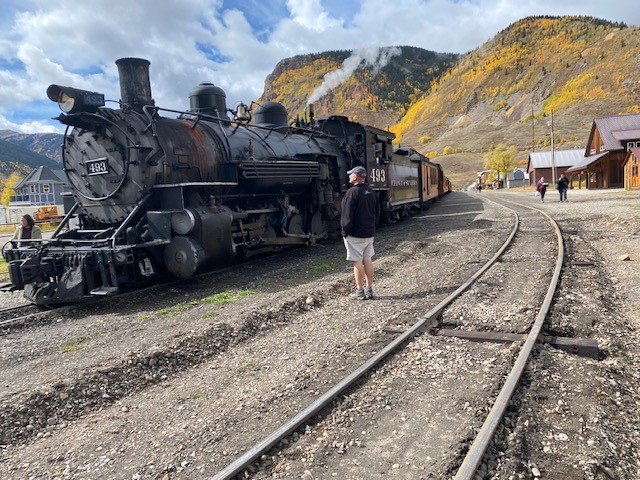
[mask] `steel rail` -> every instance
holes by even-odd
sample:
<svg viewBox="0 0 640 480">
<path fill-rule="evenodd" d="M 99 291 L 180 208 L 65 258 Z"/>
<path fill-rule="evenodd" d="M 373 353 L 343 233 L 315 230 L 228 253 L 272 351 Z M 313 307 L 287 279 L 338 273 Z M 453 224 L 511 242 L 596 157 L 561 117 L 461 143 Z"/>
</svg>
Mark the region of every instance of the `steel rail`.
<svg viewBox="0 0 640 480">
<path fill-rule="evenodd" d="M 11 327 L 15 324 L 23 323 L 29 319 L 34 317 L 43 316 L 46 314 L 54 313 L 57 310 L 50 310 L 46 311 L 38 312 L 22 316 L 4 320 L 0 321 L 0 328 L 6 328 Z M 65 308 L 64 306 L 60 309 Z"/>
<path fill-rule="evenodd" d="M 7 307 L 0 309 L 0 315 L 13 311 L 21 309 L 27 307 L 33 306 L 33 304 L 29 303 L 24 303 L 26 304 L 16 305 L 18 306 Z"/>
<path fill-rule="evenodd" d="M 562 234 L 558 225 L 547 213 L 539 209 L 507 200 L 503 201 L 539 212 L 547 218 L 553 227 L 558 241 L 558 250 L 554 272 L 542 305 L 539 311 L 529 334 L 517 358 L 515 363 L 484 422 L 455 476 L 453 480 L 469 480 L 473 479 L 478 468 L 509 403 L 540 333 L 542 326 L 550 308 L 556 290 L 564 260 L 564 244 Z"/>
<path fill-rule="evenodd" d="M 257 459 L 281 440 L 289 435 L 306 421 L 321 410 L 331 401 L 352 385 L 399 346 L 429 326 L 429 322 L 437 318 L 441 311 L 465 291 L 486 271 L 491 267 L 510 245 L 519 227 L 519 215 L 511 208 L 514 215 L 514 226 L 509 236 L 497 252 L 479 269 L 452 293 L 421 317 L 406 331 L 398 336 L 372 357 L 315 400 L 302 411 L 293 417 L 273 432 L 259 441 L 252 447 L 213 477 L 213 480 L 228 480 L 245 470 Z M 502 205 L 503 208 L 509 208 Z"/>
</svg>

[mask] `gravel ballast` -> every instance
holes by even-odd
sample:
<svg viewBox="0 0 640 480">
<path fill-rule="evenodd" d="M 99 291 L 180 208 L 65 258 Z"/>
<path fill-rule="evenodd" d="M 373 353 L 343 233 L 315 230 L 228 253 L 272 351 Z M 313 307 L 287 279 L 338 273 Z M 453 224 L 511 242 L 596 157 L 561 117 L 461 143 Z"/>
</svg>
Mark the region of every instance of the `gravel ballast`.
<svg viewBox="0 0 640 480">
<path fill-rule="evenodd" d="M 543 209 L 560 223 L 567 250 L 560 286 L 545 325 L 545 334 L 598 339 L 601 354 L 597 359 L 583 358 L 539 343 L 476 478 L 638 479 L 640 404 L 639 306 L 640 214 L 638 195 L 623 191 L 569 192 L 569 203 L 557 203 L 551 194 L 544 205 L 530 193 L 452 193 L 421 215 L 382 229 L 376 237 L 377 299 L 360 303 L 350 299 L 351 273 L 340 242 L 296 250 L 228 268 L 184 286 L 167 288 L 100 307 L 75 307 L 70 314 L 0 336 L 3 381 L 0 387 L 0 479 L 207 479 L 367 359 L 457 287 L 497 251 L 513 227 L 513 216 L 507 209 L 483 199 L 516 201 Z M 492 403 L 519 349 L 519 345 L 468 341 L 421 333 L 245 473 L 245 478 L 345 478 L 451 478 Z M 518 207 L 522 227 L 502 259 L 442 314 L 441 327 L 524 334 L 535 317 L 551 274 L 556 251 L 552 229 L 541 215 Z"/>
</svg>

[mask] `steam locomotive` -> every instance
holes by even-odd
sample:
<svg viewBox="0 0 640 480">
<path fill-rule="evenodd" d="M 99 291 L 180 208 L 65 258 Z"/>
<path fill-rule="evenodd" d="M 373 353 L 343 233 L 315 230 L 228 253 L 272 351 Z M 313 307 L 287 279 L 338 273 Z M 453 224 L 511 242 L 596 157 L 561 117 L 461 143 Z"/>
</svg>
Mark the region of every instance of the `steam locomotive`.
<svg viewBox="0 0 640 480">
<path fill-rule="evenodd" d="M 235 259 L 339 236 L 340 201 L 349 186 L 346 171 L 360 164 L 368 171 L 368 182 L 377 192 L 384 220 L 393 222 L 451 189 L 440 167 L 412 149 L 391 150 L 394 134 L 335 115 L 316 120 L 312 116 L 289 123 L 286 109 L 280 103 L 265 102 L 254 110 L 241 103 L 233 110 L 227 108 L 225 91 L 210 83 L 202 83 L 189 93 L 190 109 L 184 112 L 157 107 L 151 95 L 148 60 L 125 57 L 117 61 L 121 94 L 119 109 L 106 108 L 103 94 L 52 84 L 46 94 L 63 110 L 58 120 L 67 126 L 62 147 L 63 166 L 75 202 L 50 240 L 10 242 L 1 250 L 9 265 L 10 289 L 23 289 L 25 297 L 38 306 L 76 302 L 97 296 L 110 295 L 148 282 L 152 278 L 168 274 L 182 279 L 193 275 L 198 269 L 228 264 Z"/>
</svg>

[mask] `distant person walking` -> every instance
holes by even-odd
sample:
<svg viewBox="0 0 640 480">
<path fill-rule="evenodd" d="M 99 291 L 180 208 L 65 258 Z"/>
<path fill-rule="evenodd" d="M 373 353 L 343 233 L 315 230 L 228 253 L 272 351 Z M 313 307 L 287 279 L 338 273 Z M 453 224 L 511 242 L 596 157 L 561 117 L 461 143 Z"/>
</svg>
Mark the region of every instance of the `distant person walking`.
<svg viewBox="0 0 640 480">
<path fill-rule="evenodd" d="M 41 229 L 35 223 L 34 219 L 29 215 L 27 214 L 21 217 L 20 225 L 17 227 L 13 237 L 13 240 L 41 239 L 42 237 Z"/>
<path fill-rule="evenodd" d="M 537 192 L 539 192 L 542 202 L 544 203 L 544 199 L 546 192 L 548 184 L 548 183 L 544 181 L 544 177 L 541 177 L 539 181 L 537 183 L 536 188 Z"/>
<path fill-rule="evenodd" d="M 570 183 L 567 177 L 563 174 L 562 174 L 556 183 L 557 183 L 557 187 L 560 197 L 560 201 L 567 201 L 567 192 L 569 184 Z"/>
<path fill-rule="evenodd" d="M 356 288 L 354 297 L 360 300 L 370 299 L 374 298 L 373 288 L 374 274 L 374 267 L 372 261 L 374 253 L 374 241 L 375 229 L 380 210 L 377 196 L 371 187 L 365 183 L 366 171 L 363 166 L 358 166 L 346 172 L 349 176 L 349 182 L 353 185 L 346 193 L 342 203 L 341 225 L 344 242 L 347 252 L 347 260 L 353 263 Z"/>
</svg>

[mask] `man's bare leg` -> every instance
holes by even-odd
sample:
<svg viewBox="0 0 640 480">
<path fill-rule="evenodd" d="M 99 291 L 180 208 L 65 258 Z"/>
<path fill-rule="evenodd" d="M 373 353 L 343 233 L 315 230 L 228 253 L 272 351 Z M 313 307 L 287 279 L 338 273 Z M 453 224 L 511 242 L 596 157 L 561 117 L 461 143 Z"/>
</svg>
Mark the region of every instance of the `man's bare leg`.
<svg viewBox="0 0 640 480">
<path fill-rule="evenodd" d="M 374 266 L 371 258 L 364 258 L 363 262 L 364 270 L 364 274 L 366 278 L 366 286 L 370 287 L 373 285 L 374 279 Z"/>
<path fill-rule="evenodd" d="M 353 261 L 354 269 L 354 274 L 356 286 L 357 289 L 363 289 L 365 282 L 365 268 L 362 261 Z"/>
</svg>

